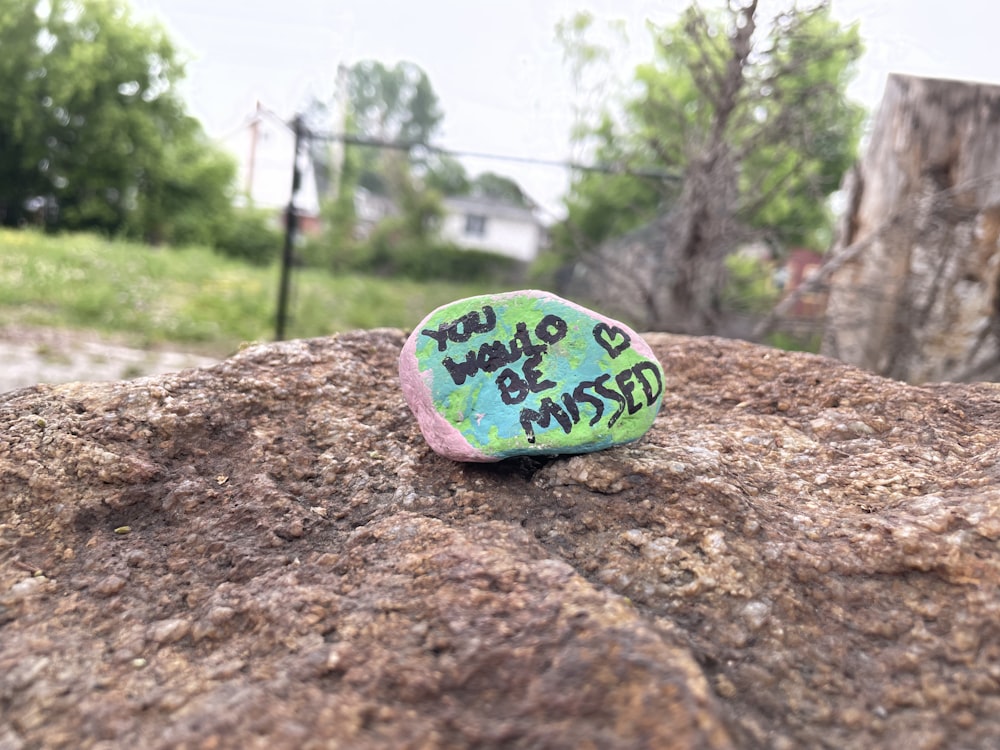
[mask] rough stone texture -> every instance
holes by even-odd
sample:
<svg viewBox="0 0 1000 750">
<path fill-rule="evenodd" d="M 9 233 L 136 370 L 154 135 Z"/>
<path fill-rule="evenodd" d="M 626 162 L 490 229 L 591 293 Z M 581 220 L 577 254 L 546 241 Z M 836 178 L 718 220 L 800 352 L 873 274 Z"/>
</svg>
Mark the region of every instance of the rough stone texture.
<svg viewBox="0 0 1000 750">
<path fill-rule="evenodd" d="M 638 443 L 584 456 L 460 465 L 431 453 L 404 403 L 393 374 L 404 334 L 385 330 L 253 348 L 210 369 L 123 383 L 38 387 L 0 396 L 0 748 L 226 747 L 857 748 L 990 748 L 1000 734 L 1000 387 L 993 385 L 911 387 L 827 360 L 723 340 L 647 335 L 666 372 L 664 405 L 652 430 Z"/>
</svg>

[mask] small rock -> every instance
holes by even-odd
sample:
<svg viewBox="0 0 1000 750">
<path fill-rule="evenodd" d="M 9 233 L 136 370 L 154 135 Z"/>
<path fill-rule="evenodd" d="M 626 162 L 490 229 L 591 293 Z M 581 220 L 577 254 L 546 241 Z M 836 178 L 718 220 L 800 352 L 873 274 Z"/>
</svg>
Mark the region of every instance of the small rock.
<svg viewBox="0 0 1000 750">
<path fill-rule="evenodd" d="M 9 591 L 12 601 L 17 601 L 27 597 L 42 589 L 45 578 L 37 576 L 25 578 L 12 585 Z"/>
<path fill-rule="evenodd" d="M 622 531 L 621 538 L 636 548 L 644 546 L 647 541 L 647 533 L 641 529 L 634 528 L 623 532 Z"/>
<path fill-rule="evenodd" d="M 143 567 L 149 563 L 149 555 L 145 550 L 139 549 L 132 549 L 125 552 L 124 559 L 127 565 L 131 567 Z"/>
<path fill-rule="evenodd" d="M 125 586 L 127 581 L 125 577 L 116 574 L 112 574 L 99 581 L 94 587 L 94 592 L 100 596 L 109 597 L 121 591 Z"/>
<path fill-rule="evenodd" d="M 215 606 L 210 609 L 207 615 L 208 622 L 213 626 L 219 626 L 229 621 L 236 615 L 236 611 L 232 608 L 227 606 Z"/>
<path fill-rule="evenodd" d="M 149 630 L 148 635 L 149 639 L 157 643 L 163 644 L 176 642 L 184 638 L 190 631 L 190 623 L 180 617 L 160 621 L 152 625 Z"/>
<path fill-rule="evenodd" d="M 6 728 L 0 734 L 0 750 L 23 750 L 26 744 L 22 737 L 12 729 Z"/>
<path fill-rule="evenodd" d="M 771 608 L 769 603 L 761 600 L 753 600 L 745 604 L 742 609 L 743 618 L 752 629 L 756 630 L 762 627 L 767 621 L 770 614 Z"/>
<path fill-rule="evenodd" d="M 715 688 L 717 693 L 724 698 L 731 698 L 738 694 L 738 689 L 732 681 L 724 674 L 718 674 L 715 678 Z"/>
<path fill-rule="evenodd" d="M 546 292 L 530 290 L 462 299 L 436 309 L 419 324 L 405 343 L 398 362 L 402 390 L 430 447 L 443 456 L 462 461 L 497 461 L 515 455 L 585 453 L 637 440 L 651 427 L 662 402 L 663 370 L 649 346 L 630 327 Z"/>
</svg>

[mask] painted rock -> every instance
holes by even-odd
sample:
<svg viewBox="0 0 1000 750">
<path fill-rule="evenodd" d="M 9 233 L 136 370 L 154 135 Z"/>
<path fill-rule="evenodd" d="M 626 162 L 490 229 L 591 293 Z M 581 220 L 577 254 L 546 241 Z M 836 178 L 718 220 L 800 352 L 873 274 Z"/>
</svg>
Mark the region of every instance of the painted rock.
<svg viewBox="0 0 1000 750">
<path fill-rule="evenodd" d="M 550 293 L 529 290 L 468 298 L 442 306 L 428 315 L 411 334 L 400 353 L 399 368 L 402 390 L 428 444 L 439 454 L 460 461 L 490 462 L 517 455 L 585 453 L 637 440 L 650 428 L 662 402 L 663 370 L 649 346 L 629 327 Z"/>
</svg>

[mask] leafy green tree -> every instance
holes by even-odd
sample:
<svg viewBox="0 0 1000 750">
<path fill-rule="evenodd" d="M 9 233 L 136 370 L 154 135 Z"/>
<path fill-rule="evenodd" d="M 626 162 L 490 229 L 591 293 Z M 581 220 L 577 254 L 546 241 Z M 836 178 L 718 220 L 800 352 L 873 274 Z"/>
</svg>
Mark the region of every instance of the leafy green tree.
<svg viewBox="0 0 1000 750">
<path fill-rule="evenodd" d="M 345 119 L 343 129 L 348 138 L 341 164 L 329 163 L 331 150 L 318 141 L 312 144 L 312 154 L 329 184 L 337 182 L 333 172 L 343 171 L 348 163 L 353 174 L 350 181 L 342 181 L 341 188 L 361 187 L 376 194 L 399 200 L 400 195 L 391 195 L 392 188 L 400 186 L 397 154 L 404 153 L 406 163 L 442 186 L 464 187 L 464 171 L 457 162 L 435 156 L 425 148 L 436 133 L 443 117 L 439 102 L 426 73 L 414 63 L 403 61 L 391 67 L 377 60 L 363 60 L 338 73 L 337 87 L 345 89 L 346 112 L 337 114 Z M 340 94 L 335 91 L 326 101 L 313 99 L 306 107 L 308 121 L 314 128 L 316 123 L 327 122 L 340 105 Z M 373 141 L 389 147 L 351 143 L 351 138 Z"/>
<path fill-rule="evenodd" d="M 762 29 L 755 2 L 712 15 L 691 6 L 676 24 L 658 30 L 655 61 L 638 67 L 636 79 L 642 93 L 627 105 L 641 143 L 665 165 L 684 168 L 712 156 L 723 155 L 738 167 L 736 207 L 740 218 L 753 227 L 765 229 L 786 244 L 826 244 L 831 219 L 825 202 L 854 160 L 865 110 L 847 100 L 845 92 L 862 49 L 857 26 L 843 28 L 830 17 L 829 2 L 784 12 Z"/>
<path fill-rule="evenodd" d="M 570 190 L 565 199 L 566 218 L 552 228 L 553 248 L 567 260 L 596 250 L 606 241 L 623 235 L 648 221 L 659 212 L 664 211 L 678 195 L 678 181 L 653 175 L 643 177 L 638 173 L 645 169 L 656 169 L 652 159 L 620 132 L 610 116 L 606 112 L 596 129 L 587 135 L 595 163 L 618 171 L 602 172 L 580 171 L 573 175 Z"/>
<path fill-rule="evenodd" d="M 386 144 L 394 144 L 395 148 L 360 147 L 359 185 L 373 192 L 399 201 L 403 195 L 391 193 L 392 186 L 400 187 L 397 155 L 405 152 L 410 167 L 425 168 L 428 161 L 426 150 L 420 147 L 429 143 L 440 126 L 443 115 L 436 95 L 426 73 L 414 63 L 402 61 L 391 67 L 377 60 L 364 60 L 350 67 L 346 78 L 349 133 Z"/>
<path fill-rule="evenodd" d="M 41 193 L 44 185 L 38 163 L 42 155 L 31 136 L 33 130 L 37 127 L 35 113 L 38 108 L 40 81 L 46 72 L 41 64 L 40 35 L 41 23 L 34 11 L 35 2 L 24 1 L 0 4 L 0 68 L 0 221 L 10 226 L 22 220 L 25 200 Z"/>
<path fill-rule="evenodd" d="M 129 217 L 128 232 L 155 244 L 164 243 L 178 245 L 200 244 L 217 245 L 232 232 L 231 224 L 240 220 L 233 207 L 236 167 L 234 158 L 214 146 L 203 132 L 199 123 L 190 117 L 176 123 L 177 133 L 173 141 L 164 144 L 160 162 L 155 172 L 144 171 L 139 177 L 135 203 Z"/>
<path fill-rule="evenodd" d="M 622 92 L 629 84 L 615 77 L 612 65 L 616 55 L 628 46 L 628 39 L 621 24 L 616 22 L 601 27 L 590 11 L 581 11 L 557 24 L 556 35 L 562 47 L 576 91 L 572 137 L 579 162 L 606 166 L 605 172 L 577 171 L 572 175 L 570 190 L 565 197 L 566 219 L 551 228 L 553 249 L 565 262 L 594 251 L 609 239 L 620 236 L 648 221 L 677 194 L 675 182 L 632 174 L 646 170 L 659 170 L 657 163 L 621 123 L 624 103 L 609 104 L 608 92 Z"/>
<path fill-rule="evenodd" d="M 422 179 L 425 186 L 436 191 L 445 196 L 462 195 L 468 194 L 471 188 L 471 184 L 468 174 L 461 162 L 450 156 L 439 154 L 432 154 L 425 164 L 422 173 Z"/>
<path fill-rule="evenodd" d="M 468 179 L 460 163 L 427 149 L 444 116 L 427 74 L 416 64 L 404 61 L 390 67 L 376 60 L 364 60 L 338 73 L 338 89 L 345 92 L 344 130 L 348 138 L 338 164 L 324 164 L 331 150 L 314 143 L 313 156 L 321 162 L 320 171 L 328 173 L 330 184 L 340 185 L 336 196 L 328 196 L 325 210 L 329 228 L 323 239 L 306 249 L 307 262 L 334 268 L 349 266 L 356 268 L 370 262 L 382 268 L 382 257 L 392 253 L 395 246 L 421 247 L 429 242 L 429 234 L 441 216 L 441 195 L 467 189 Z M 399 214 L 386 218 L 365 242 L 359 242 L 354 222 L 354 199 L 358 188 L 390 201 Z M 332 112 L 340 108 L 338 90 L 326 102 L 313 100 L 307 108 L 312 122 L 328 121 Z M 360 144 L 351 140 L 374 141 L 373 145 Z"/>
<path fill-rule="evenodd" d="M 188 117 L 173 84 L 184 74 L 175 49 L 161 26 L 135 20 L 123 0 L 7 0 L 0 5 L 0 175 L 0 222 L 14 226 L 29 218 L 32 207 L 46 205 L 46 222 L 55 228 L 128 231 L 155 239 L 165 236 L 169 218 L 199 202 L 221 206 L 220 188 L 232 176 L 231 167 L 212 149 L 196 121 Z"/>
<path fill-rule="evenodd" d="M 495 199 L 525 208 L 531 208 L 532 204 L 530 199 L 523 191 L 519 184 L 511 178 L 491 172 L 485 172 L 476 176 L 470 183 L 470 190 L 472 194 Z"/>
<path fill-rule="evenodd" d="M 861 48 L 857 27 L 843 28 L 830 17 L 829 2 L 787 10 L 766 24 L 752 0 L 712 13 L 692 4 L 674 24 L 660 28 L 650 25 L 655 37 L 655 59 L 637 68 L 632 93 L 617 111 L 605 112 L 598 127 L 589 128 L 584 138 L 598 158 L 610 159 L 627 171 L 654 167 L 681 175 L 679 183 L 651 186 L 647 179 L 618 175 L 609 188 L 600 175 L 575 179 L 567 204 L 569 221 L 554 237 L 562 243 L 582 242 L 569 250 L 587 251 L 621 229 L 667 215 L 660 242 L 632 257 L 600 258 L 596 263 L 614 271 L 606 281 L 608 298 L 641 300 L 641 308 L 629 311 L 643 326 L 700 333 L 718 331 L 726 281 L 725 259 L 738 242 L 763 235 L 779 243 L 825 244 L 831 223 L 826 200 L 854 159 L 864 110 L 846 100 L 845 91 Z M 631 208 L 622 219 L 608 215 L 623 206 Z"/>
<path fill-rule="evenodd" d="M 443 196 L 477 195 L 494 199 L 525 208 L 532 208 L 532 202 L 517 182 L 509 177 L 492 172 L 484 172 L 470 178 L 463 165 L 453 157 L 434 153 L 419 176 L 425 188 L 435 190 Z"/>
<path fill-rule="evenodd" d="M 358 133 L 387 142 L 427 144 L 438 128 L 443 117 L 437 97 L 426 73 L 414 63 L 403 61 L 390 68 L 381 62 L 373 60 L 364 60 L 351 67 L 348 76 L 348 97 L 354 122 Z"/>
</svg>

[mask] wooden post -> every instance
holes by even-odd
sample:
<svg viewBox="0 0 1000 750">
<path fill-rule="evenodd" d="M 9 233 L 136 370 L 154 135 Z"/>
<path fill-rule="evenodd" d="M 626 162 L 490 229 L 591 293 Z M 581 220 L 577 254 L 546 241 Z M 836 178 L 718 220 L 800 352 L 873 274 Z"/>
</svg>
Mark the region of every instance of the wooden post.
<svg viewBox="0 0 1000 750">
<path fill-rule="evenodd" d="M 296 115 L 293 121 L 294 145 L 291 195 L 286 211 L 286 228 L 282 259 L 276 319 L 276 341 L 284 340 L 287 325 L 291 272 L 294 259 L 294 249 L 298 220 L 296 208 L 296 201 L 301 181 L 301 174 L 299 159 L 303 137 L 303 126 L 300 114 Z"/>
</svg>

